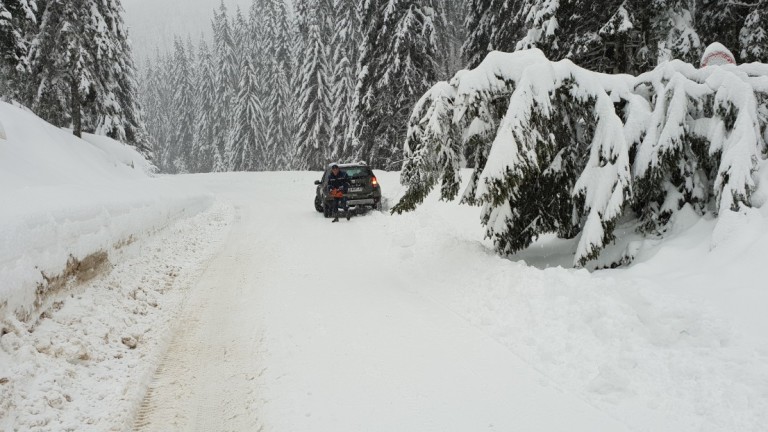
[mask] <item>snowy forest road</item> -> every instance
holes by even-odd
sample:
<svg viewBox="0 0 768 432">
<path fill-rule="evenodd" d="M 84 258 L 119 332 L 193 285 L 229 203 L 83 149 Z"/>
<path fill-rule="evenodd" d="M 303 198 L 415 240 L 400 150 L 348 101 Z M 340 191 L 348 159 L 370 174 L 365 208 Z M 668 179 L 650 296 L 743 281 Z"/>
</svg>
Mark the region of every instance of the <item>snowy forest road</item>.
<svg viewBox="0 0 768 432">
<path fill-rule="evenodd" d="M 207 186 L 237 207 L 237 218 L 225 247 L 211 263 L 187 301 L 171 343 L 135 421 L 135 431 L 364 431 L 592 430 L 621 431 L 627 428 L 578 398 L 553 389 L 545 377 L 468 322 L 419 293 L 414 284 L 429 280 L 429 275 L 412 275 L 401 271 L 403 261 L 412 258 L 395 219 L 376 213 L 333 225 L 311 208 L 313 176 L 299 173 L 296 179 L 271 174 L 244 175 L 218 179 L 206 178 Z"/>
</svg>

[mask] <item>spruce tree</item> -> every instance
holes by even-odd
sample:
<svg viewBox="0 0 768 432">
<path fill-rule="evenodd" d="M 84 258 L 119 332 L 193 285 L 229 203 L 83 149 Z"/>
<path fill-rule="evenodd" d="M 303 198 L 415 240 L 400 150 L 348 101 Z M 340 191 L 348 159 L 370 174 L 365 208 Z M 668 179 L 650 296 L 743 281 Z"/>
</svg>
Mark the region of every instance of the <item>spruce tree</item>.
<svg viewBox="0 0 768 432">
<path fill-rule="evenodd" d="M 263 158 L 265 143 L 264 133 L 265 129 L 265 121 L 260 96 L 259 81 L 254 71 L 253 65 L 249 59 L 244 58 L 241 65 L 241 79 L 239 85 L 239 92 L 236 99 L 236 109 L 234 119 L 233 129 L 229 137 L 230 141 L 228 145 L 229 166 L 232 171 L 253 171 L 265 169 L 265 162 Z"/>
<path fill-rule="evenodd" d="M 195 106 L 197 106 L 195 124 L 195 131 L 193 145 L 193 159 L 194 163 L 192 167 L 196 172 L 211 172 L 214 167 L 214 161 L 221 158 L 220 153 L 217 159 L 214 135 L 215 130 L 212 119 L 215 108 L 214 104 L 216 100 L 215 89 L 216 84 L 215 77 L 213 59 L 205 39 L 201 37 L 197 59 L 195 88 L 196 92 Z"/>
<path fill-rule="evenodd" d="M 109 49 L 98 45 L 94 48 L 99 64 L 105 63 L 113 66 L 109 68 L 102 67 L 100 71 L 104 81 L 105 92 L 103 96 L 104 100 L 94 114 L 99 118 L 96 132 L 132 145 L 147 157 L 151 156 L 138 94 L 137 74 L 127 30 L 123 20 L 124 11 L 120 0 L 111 0 L 96 3 L 103 18 L 103 26 L 101 30 L 109 44 Z"/>
<path fill-rule="evenodd" d="M 304 169 L 317 170 L 323 169 L 329 161 L 330 153 L 328 143 L 331 122 L 330 115 L 330 89 L 328 84 L 329 68 L 327 61 L 327 53 L 326 44 L 321 30 L 319 9 L 315 7 L 308 11 L 312 16 L 308 26 L 308 33 L 305 44 L 304 59 L 301 71 L 301 83 L 298 103 L 299 125 L 297 153 L 299 158 L 300 167 Z"/>
<path fill-rule="evenodd" d="M 268 110 L 268 122 L 271 133 L 268 144 L 271 165 L 270 169 L 286 169 L 290 168 L 295 138 L 295 105 L 291 84 L 297 74 L 294 67 L 294 63 L 291 53 L 291 40 L 299 38 L 289 20 L 287 8 L 283 0 L 267 0 L 266 13 L 267 34 L 265 51 L 266 63 L 266 106 Z"/>
<path fill-rule="evenodd" d="M 187 49 L 180 39 L 176 38 L 174 42 L 174 68 L 172 73 L 173 79 L 172 86 L 174 91 L 172 105 L 174 131 L 168 148 L 163 156 L 163 165 L 167 172 L 186 173 L 191 169 L 190 159 L 193 147 L 196 117 L 195 100 L 196 92 L 192 60 Z"/>
<path fill-rule="evenodd" d="M 750 9 L 749 13 L 745 18 L 743 26 L 739 33 L 739 44 L 741 59 L 744 62 L 764 62 L 768 61 L 768 27 L 768 1 L 764 0 L 758 0 Z"/>
<path fill-rule="evenodd" d="M 518 42 L 524 33 L 524 21 L 521 16 L 521 10 L 523 6 L 523 0 L 470 0 L 465 25 L 467 37 L 462 47 L 463 56 L 469 67 L 475 67 L 480 64 L 489 52 L 493 50 L 508 52 L 514 51 Z"/>
<path fill-rule="evenodd" d="M 155 60 L 148 58 L 144 61 L 144 69 L 142 74 L 141 85 L 139 90 L 143 111 L 146 117 L 146 129 L 148 137 L 148 144 L 153 153 L 158 147 L 157 141 L 162 139 L 162 110 L 160 76 L 161 61 L 158 54 Z M 159 166 L 158 155 L 155 152 L 155 163 Z"/>
<path fill-rule="evenodd" d="M 356 137 L 359 141 L 358 156 L 373 166 L 388 169 L 396 168 L 402 158 L 402 144 L 406 136 L 407 120 L 413 105 L 419 98 L 437 79 L 438 65 L 436 60 L 437 42 L 435 31 L 436 7 L 432 0 L 370 0 L 363 11 L 363 24 L 367 29 L 358 70 L 355 100 L 356 115 L 354 128 Z"/>
<path fill-rule="evenodd" d="M 74 134 L 80 136 L 83 131 L 102 134 L 132 144 L 149 157 L 149 148 L 138 99 L 138 87 L 135 80 L 135 68 L 126 30 L 123 23 L 121 3 L 117 0 L 108 1 L 86 0 L 49 0 L 44 6 L 38 34 L 34 40 L 30 52 L 31 76 L 35 78 L 36 90 L 32 105 L 36 113 L 53 124 L 72 127 Z"/>
<path fill-rule="evenodd" d="M 100 99 L 100 94 L 104 93 L 103 81 L 99 75 L 101 69 L 98 64 L 95 47 L 102 45 L 109 46 L 110 42 L 100 30 L 99 24 L 103 21 L 93 0 L 51 0 L 46 5 L 42 17 L 39 34 L 33 43 L 30 54 L 33 75 L 37 78 L 38 86 L 33 104 L 33 110 L 44 119 L 58 126 L 71 126 L 76 136 L 81 136 L 84 128 L 93 130 L 95 122 L 84 115 L 94 111 L 93 107 L 86 106 Z"/>
<path fill-rule="evenodd" d="M 26 97 L 30 92 L 24 82 L 24 75 L 29 73 L 29 66 L 27 60 L 30 33 L 35 32 L 37 20 L 36 16 L 37 6 L 35 0 L 0 0 L 0 97 L 20 100 L 27 103 Z"/>
<path fill-rule="evenodd" d="M 222 155 L 221 159 L 214 160 L 214 171 L 227 171 L 231 169 L 228 165 L 229 161 L 233 160 L 228 153 L 227 143 L 232 119 L 234 98 L 237 94 L 238 77 L 237 72 L 237 54 L 226 7 L 222 1 L 218 14 L 214 17 L 214 28 L 216 79 L 216 94 L 215 110 L 212 116 L 212 122 L 214 126 L 214 143 L 216 147 L 215 155 Z"/>
<path fill-rule="evenodd" d="M 355 0 L 335 0 L 334 4 L 337 21 L 331 45 L 333 52 L 332 64 L 333 68 L 331 86 L 332 97 L 331 122 L 329 143 L 331 147 L 330 158 L 334 160 L 348 159 L 351 155 L 351 134 L 350 125 L 351 121 L 350 112 L 354 101 L 355 77 L 355 69 L 357 61 L 360 23 Z"/>
</svg>

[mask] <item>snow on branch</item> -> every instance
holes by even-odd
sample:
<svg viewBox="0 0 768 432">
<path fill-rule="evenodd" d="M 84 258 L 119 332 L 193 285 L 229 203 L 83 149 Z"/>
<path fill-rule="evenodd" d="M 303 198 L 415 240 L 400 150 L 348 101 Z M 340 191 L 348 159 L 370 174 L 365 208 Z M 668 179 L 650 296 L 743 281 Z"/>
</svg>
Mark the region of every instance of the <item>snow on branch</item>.
<svg viewBox="0 0 768 432">
<path fill-rule="evenodd" d="M 564 238 L 579 238 L 573 264 L 583 266 L 595 259 L 614 238 L 616 223 L 629 212 L 634 212 L 642 232 L 662 233 L 671 216 L 687 204 L 701 213 L 719 214 L 751 206 L 751 194 L 755 186 L 753 175 L 764 152 L 768 126 L 768 64 L 710 66 L 701 70 L 681 61 L 668 62 L 640 76 L 598 74 L 578 67 L 568 60 L 550 63 L 538 49 L 508 53 L 492 52 L 477 69 L 459 72 L 450 82 L 437 83 L 416 105 L 409 127 L 402 178 L 409 191 L 393 211 L 412 211 L 439 182 L 444 200 L 459 197 L 460 171 L 462 164 L 476 167 L 461 201 L 482 206 L 482 222 L 500 254 L 511 254 L 526 248 L 543 233 L 555 233 Z"/>
</svg>

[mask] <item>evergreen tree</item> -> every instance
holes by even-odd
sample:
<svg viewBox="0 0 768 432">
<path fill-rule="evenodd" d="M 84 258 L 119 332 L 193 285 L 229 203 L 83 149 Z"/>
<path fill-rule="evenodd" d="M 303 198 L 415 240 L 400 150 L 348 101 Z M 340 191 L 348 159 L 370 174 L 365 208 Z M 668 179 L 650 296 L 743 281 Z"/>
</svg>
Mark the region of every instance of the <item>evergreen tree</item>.
<svg viewBox="0 0 768 432">
<path fill-rule="evenodd" d="M 214 171 L 226 171 L 231 168 L 226 164 L 234 158 L 229 156 L 227 145 L 233 111 L 233 103 L 237 93 L 238 78 L 237 73 L 237 54 L 226 7 L 222 1 L 219 12 L 214 19 L 214 30 L 216 73 L 216 94 L 215 110 L 212 116 L 212 122 L 214 126 L 214 131 L 213 135 L 216 148 L 214 155 L 221 155 L 223 159 L 214 161 Z"/>
<path fill-rule="evenodd" d="M 334 4 L 337 21 L 331 45 L 333 52 L 332 64 L 333 68 L 331 87 L 332 97 L 331 122 L 329 143 L 331 147 L 330 160 L 340 160 L 352 156 L 351 147 L 350 112 L 354 101 L 355 77 L 355 67 L 357 62 L 358 46 L 360 35 L 358 31 L 360 27 L 358 12 L 354 0 L 335 0 Z"/>
<path fill-rule="evenodd" d="M 157 157 L 160 153 L 155 152 L 159 147 L 158 142 L 164 139 L 162 135 L 163 127 L 162 114 L 163 116 L 163 109 L 161 97 L 161 87 L 160 78 L 162 73 L 160 69 L 162 64 L 159 53 L 158 53 L 155 60 L 147 58 L 144 64 L 144 71 L 140 89 L 141 101 L 146 117 L 146 128 L 150 143 L 150 147 Z M 159 168 L 161 168 L 159 161 L 155 161 Z"/>
<path fill-rule="evenodd" d="M 201 38 L 197 59 L 195 88 L 196 92 L 195 106 L 197 107 L 195 125 L 196 125 L 193 146 L 193 169 L 198 172 L 211 172 L 214 167 L 214 161 L 221 159 L 221 155 L 216 155 L 218 149 L 215 145 L 214 133 L 215 129 L 211 118 L 216 108 L 214 104 L 216 100 L 215 90 L 216 86 L 213 59 L 205 39 Z"/>
<path fill-rule="evenodd" d="M 469 67 L 477 67 L 491 50 L 510 52 L 514 50 L 524 31 L 524 23 L 520 22 L 521 9 L 523 5 L 523 0 L 470 0 L 468 8 L 468 12 L 465 25 L 468 35 L 462 47 L 463 56 Z"/>
<path fill-rule="evenodd" d="M 356 137 L 359 141 L 358 152 L 359 156 L 373 166 L 393 169 L 402 157 L 402 143 L 406 136 L 407 120 L 413 105 L 424 92 L 436 81 L 438 66 L 436 61 L 437 41 L 435 22 L 437 9 L 431 0 L 370 0 L 363 11 L 363 23 L 367 31 L 359 64 L 355 100 L 356 115 L 354 128 Z"/>
<path fill-rule="evenodd" d="M 43 8 L 39 32 L 32 45 L 30 52 L 30 61 L 37 88 L 33 100 L 33 108 L 37 114 L 52 123 L 61 126 L 71 126 L 75 135 L 80 136 L 83 131 L 105 134 L 133 145 L 149 156 L 149 148 L 139 105 L 132 54 L 122 19 L 122 6 L 118 0 L 103 1 L 89 0 L 49 0 Z"/>
<path fill-rule="evenodd" d="M 229 152 L 229 168 L 234 171 L 251 171 L 262 170 L 266 167 L 263 157 L 265 142 L 263 132 L 266 128 L 260 97 L 259 81 L 254 72 L 254 68 L 249 59 L 244 58 L 240 68 L 242 73 L 239 85 L 239 91 L 236 101 L 236 109 L 233 128 L 228 146 Z"/>
<path fill-rule="evenodd" d="M 309 32 L 306 43 L 305 57 L 301 72 L 301 84 L 299 96 L 299 120 L 298 145 L 297 152 L 301 169 L 320 170 L 324 168 L 329 161 L 330 155 L 328 144 L 330 133 L 330 91 L 327 80 L 329 67 L 327 63 L 325 42 L 322 37 L 320 25 L 316 22 L 312 22 L 309 26 Z M 311 13 L 316 14 L 318 10 L 311 10 Z"/>
<path fill-rule="evenodd" d="M 741 59 L 744 62 L 751 62 L 755 61 L 764 62 L 768 61 L 768 1 L 764 0 L 758 0 L 750 9 L 749 13 L 744 20 L 744 24 L 739 33 L 739 43 Z"/>
<path fill-rule="evenodd" d="M 438 60 L 440 64 L 440 79 L 447 79 L 453 76 L 456 72 L 464 67 L 464 62 L 462 58 L 462 46 L 467 38 L 466 30 L 464 26 L 464 22 L 467 16 L 468 6 L 465 1 L 455 2 L 448 1 L 436 4 L 440 7 L 439 11 L 440 19 L 438 20 L 439 52 Z"/>
<path fill-rule="evenodd" d="M 59 126 L 71 126 L 76 136 L 81 136 L 84 128 L 93 130 L 96 122 L 83 115 L 95 110 L 87 105 L 105 101 L 102 97 L 104 89 L 95 47 L 110 45 L 99 25 L 103 21 L 93 0 L 51 0 L 46 5 L 42 17 L 39 33 L 33 44 L 30 55 L 33 72 L 39 83 L 33 105 L 34 111 L 49 122 Z"/>
<path fill-rule="evenodd" d="M 296 75 L 291 52 L 291 40 L 297 36 L 289 20 L 287 8 L 283 0 L 267 0 L 267 41 L 265 52 L 267 73 L 266 78 L 267 89 L 266 104 L 268 108 L 268 122 L 271 133 L 268 142 L 268 152 L 271 163 L 271 169 L 286 169 L 290 167 L 295 139 L 295 106 L 291 85 Z"/>
<path fill-rule="evenodd" d="M 718 0 L 700 0 L 697 5 L 696 12 L 696 25 L 704 43 L 708 45 L 714 42 L 718 42 L 731 49 L 736 54 L 740 45 L 739 32 L 744 25 L 746 17 L 750 11 L 749 5 L 745 2 L 725 2 Z"/>
<path fill-rule="evenodd" d="M 93 114 L 99 118 L 96 132 L 132 145 L 147 157 L 151 156 L 138 94 L 137 74 L 127 30 L 123 21 L 124 12 L 120 0 L 104 0 L 97 3 L 104 26 L 101 31 L 106 33 L 105 38 L 109 43 L 109 49 L 99 45 L 95 46 L 97 63 L 112 65 L 108 68 L 101 68 L 105 88 L 104 101 Z"/>
<path fill-rule="evenodd" d="M 27 57 L 29 46 L 28 36 L 30 32 L 35 30 L 37 5 L 35 0 L 0 0 L 0 97 L 5 97 L 11 99 L 23 99 L 29 92 L 24 85 L 23 75 L 29 72 Z"/>
<path fill-rule="evenodd" d="M 172 86 L 173 90 L 172 111 L 174 115 L 173 120 L 174 131 L 167 149 L 162 158 L 162 163 L 167 172 L 181 173 L 190 172 L 190 157 L 192 156 L 196 118 L 195 99 L 196 92 L 192 61 L 188 52 L 181 40 L 176 38 L 174 42 L 174 67 L 171 74 L 173 78 Z"/>
</svg>

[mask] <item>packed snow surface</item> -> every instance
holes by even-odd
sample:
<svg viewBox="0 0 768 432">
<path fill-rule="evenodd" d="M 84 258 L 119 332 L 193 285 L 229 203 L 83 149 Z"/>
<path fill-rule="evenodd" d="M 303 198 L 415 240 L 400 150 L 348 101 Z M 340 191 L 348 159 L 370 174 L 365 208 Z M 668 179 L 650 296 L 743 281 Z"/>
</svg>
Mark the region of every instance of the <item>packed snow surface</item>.
<svg viewBox="0 0 768 432">
<path fill-rule="evenodd" d="M 734 224 L 713 248 L 714 222 L 684 211 L 676 216 L 673 235 L 663 244 L 644 243 L 633 268 L 592 272 L 555 266 L 578 245 L 548 238 L 510 260 L 497 257 L 477 221 L 479 209 L 440 201 L 434 196 L 414 212 L 399 217 L 377 212 L 332 224 L 312 208 L 314 173 L 262 173 L 183 176 L 154 180 L 176 190 L 215 194 L 217 203 L 191 218 L 179 216 L 152 236 L 145 236 L 113 255 L 113 270 L 56 297 L 53 306 L 31 321 L 6 320 L 0 342 L 0 429 L 22 431 L 188 430 L 277 431 L 473 431 L 477 430 L 614 431 L 763 431 L 768 419 L 768 329 L 765 257 L 768 251 L 768 213 L 756 209 L 745 223 Z M 386 197 L 393 203 L 403 192 L 396 173 L 377 173 Z M 766 201 L 768 190 L 759 188 L 755 198 Z"/>
</svg>

